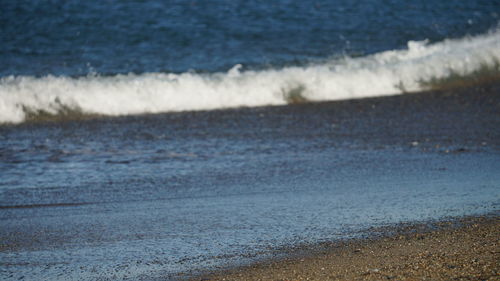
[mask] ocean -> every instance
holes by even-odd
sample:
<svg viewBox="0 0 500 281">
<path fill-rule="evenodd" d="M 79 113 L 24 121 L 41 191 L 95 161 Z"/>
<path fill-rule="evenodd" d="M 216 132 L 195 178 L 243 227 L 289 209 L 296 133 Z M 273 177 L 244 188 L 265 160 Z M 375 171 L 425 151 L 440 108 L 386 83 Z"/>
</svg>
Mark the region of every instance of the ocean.
<svg viewBox="0 0 500 281">
<path fill-rule="evenodd" d="M 176 0 L 0 1 L 0 280 L 177 280 L 203 271 L 249 263 L 276 255 L 281 249 L 369 235 L 369 228 L 498 212 L 500 200 L 500 18 L 499 1 L 302 1 Z"/>
</svg>

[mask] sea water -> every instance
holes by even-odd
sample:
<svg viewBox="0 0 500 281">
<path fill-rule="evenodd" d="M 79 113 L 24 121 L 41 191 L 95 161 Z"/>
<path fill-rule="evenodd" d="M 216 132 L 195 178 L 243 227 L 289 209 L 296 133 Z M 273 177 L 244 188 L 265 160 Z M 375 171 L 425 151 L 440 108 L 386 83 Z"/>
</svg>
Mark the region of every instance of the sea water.
<svg viewBox="0 0 500 281">
<path fill-rule="evenodd" d="M 500 201 L 498 87 L 450 98 L 419 92 L 431 88 L 438 81 L 495 75 L 499 71 L 500 37 L 498 26 L 500 7 L 497 1 L 271 1 L 0 1 L 0 278 L 8 280 L 153 280 L 243 263 L 270 255 L 278 248 L 355 237 L 368 227 L 496 212 Z M 406 96 L 378 98 L 400 94 Z"/>
<path fill-rule="evenodd" d="M 489 71 L 498 72 L 500 56 L 499 5 L 497 1 L 440 1 L 436 2 L 376 1 L 353 3 L 349 1 L 253 1 L 183 1 L 2 1 L 0 59 L 0 123 L 16 123 L 46 115 L 90 114 L 107 115 L 122 115 L 225 108 L 247 106 L 281 105 L 299 100 L 320 101 L 397 94 L 425 89 L 429 82 L 456 76 L 465 76 Z"/>
</svg>

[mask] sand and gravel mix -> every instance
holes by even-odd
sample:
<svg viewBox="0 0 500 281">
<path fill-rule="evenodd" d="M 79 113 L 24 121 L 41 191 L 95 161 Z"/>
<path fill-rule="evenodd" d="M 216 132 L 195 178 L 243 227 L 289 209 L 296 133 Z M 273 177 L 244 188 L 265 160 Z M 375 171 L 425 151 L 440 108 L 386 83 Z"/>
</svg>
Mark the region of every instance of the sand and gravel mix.
<svg viewBox="0 0 500 281">
<path fill-rule="evenodd" d="M 500 216 L 489 216 L 462 219 L 434 224 L 430 227 L 425 225 L 402 226 L 393 231 L 391 235 L 386 234 L 364 239 L 326 243 L 315 248 L 311 251 L 299 254 L 291 254 L 286 258 L 279 258 L 237 268 L 207 274 L 193 280 L 332 280 L 500 280 Z"/>
</svg>

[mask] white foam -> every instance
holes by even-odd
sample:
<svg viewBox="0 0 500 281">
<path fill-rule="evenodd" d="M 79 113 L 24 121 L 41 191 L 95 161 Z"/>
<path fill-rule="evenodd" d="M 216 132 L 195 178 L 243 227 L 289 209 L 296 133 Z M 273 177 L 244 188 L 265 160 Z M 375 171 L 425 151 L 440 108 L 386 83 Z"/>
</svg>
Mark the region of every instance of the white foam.
<svg viewBox="0 0 500 281">
<path fill-rule="evenodd" d="M 294 90 L 299 91 L 302 97 L 314 101 L 321 101 L 391 95 L 422 90 L 420 81 L 447 77 L 452 73 L 467 74 L 486 66 L 493 66 L 500 61 L 500 29 L 480 36 L 449 40 L 429 45 L 426 41 L 409 41 L 407 49 L 387 51 L 365 57 L 333 59 L 324 63 L 300 67 L 291 67 L 258 71 L 241 71 L 242 65 L 237 65 L 226 73 L 203 74 L 189 73 L 175 74 L 157 73 L 120 75 L 105 77 L 93 75 L 77 78 L 48 76 L 39 78 L 25 76 L 15 77 L 5 77 L 0 80 L 0 122 L 18 123 L 25 120 L 27 110 L 42 111 L 57 114 L 62 108 L 77 109 L 89 114 L 120 115 L 195 110 L 206 110 L 235 107 L 246 107 L 287 104 L 287 94 Z"/>
</svg>

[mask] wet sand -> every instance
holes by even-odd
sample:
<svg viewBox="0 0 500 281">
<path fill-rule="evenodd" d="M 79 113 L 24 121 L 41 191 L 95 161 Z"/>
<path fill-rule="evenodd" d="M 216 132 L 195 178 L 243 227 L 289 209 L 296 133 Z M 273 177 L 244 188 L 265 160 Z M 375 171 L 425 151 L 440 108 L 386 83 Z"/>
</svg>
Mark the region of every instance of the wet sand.
<svg viewBox="0 0 500 281">
<path fill-rule="evenodd" d="M 290 252 L 286 258 L 278 258 L 254 264 L 207 274 L 193 278 L 192 280 L 500 280 L 500 216 L 495 216 L 469 218 L 432 224 L 421 224 L 397 227 L 395 232 L 390 233 L 389 229 L 371 229 L 372 238 L 326 243 L 308 249 L 303 249 Z"/>
</svg>

